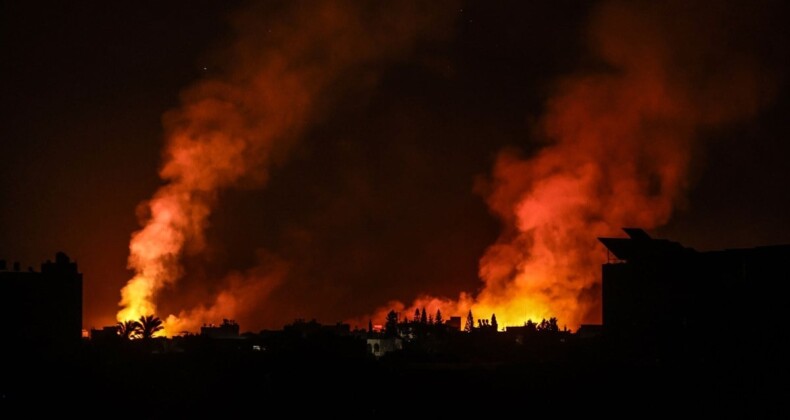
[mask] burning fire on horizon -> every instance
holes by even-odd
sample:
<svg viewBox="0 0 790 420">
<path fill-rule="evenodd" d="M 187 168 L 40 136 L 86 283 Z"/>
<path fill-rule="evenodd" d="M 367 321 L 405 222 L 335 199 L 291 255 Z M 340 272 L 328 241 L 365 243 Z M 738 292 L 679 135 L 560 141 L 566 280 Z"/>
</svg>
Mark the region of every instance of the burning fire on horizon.
<svg viewBox="0 0 790 420">
<path fill-rule="evenodd" d="M 122 289 L 118 321 L 134 319 L 156 312 L 156 295 L 183 276 L 180 260 L 184 254 L 198 254 L 205 249 L 205 231 L 220 190 L 243 184 L 265 185 L 270 166 L 280 164 L 306 127 L 323 112 L 326 93 L 341 77 L 358 76 L 363 85 L 375 85 L 376 69 L 407 56 L 416 39 L 442 32 L 442 25 L 431 6 L 407 3 L 364 8 L 352 2 L 305 4 L 292 2 L 273 20 L 258 22 L 258 10 L 247 10 L 235 18 L 236 40 L 227 53 L 230 66 L 221 77 L 205 79 L 182 93 L 182 107 L 165 114 L 166 142 L 161 177 L 166 183 L 141 208 L 142 229 L 131 236 L 129 266 L 136 274 Z M 233 314 L 251 293 L 259 299 L 280 282 L 284 274 L 280 263 L 272 262 L 264 269 L 249 273 L 247 278 L 231 278 L 226 292 L 220 293 L 213 306 L 190 308 L 166 318 L 166 334 L 197 327 L 205 321 L 223 317 L 234 318 Z"/>
<path fill-rule="evenodd" d="M 489 177 L 474 187 L 503 226 L 500 236 L 479 259 L 480 290 L 460 292 L 456 298 L 422 295 L 409 304 L 393 301 L 375 311 L 371 317 L 380 321 L 390 309 L 412 313 L 417 307 L 449 314 L 496 314 L 501 325 L 518 325 L 529 319 L 556 318 L 571 328 L 600 320 L 599 268 L 602 252 L 595 240 L 630 225 L 650 229 L 666 224 L 688 190 L 690 165 L 701 131 L 753 116 L 765 102 L 766 79 L 757 62 L 744 53 L 732 56 L 712 50 L 726 39 L 726 28 L 717 26 L 715 12 L 709 15 L 711 31 L 691 37 L 697 24 L 694 12 L 678 16 L 669 5 L 641 5 L 626 2 L 602 4 L 592 16 L 586 36 L 595 66 L 559 79 L 531 136 L 543 146 L 527 156 L 514 149 L 500 151 Z M 288 153 L 312 121 L 327 113 L 333 87 L 355 73 L 366 89 L 375 89 L 377 72 L 401 60 L 407 60 L 417 40 L 449 36 L 452 19 L 427 6 L 401 3 L 385 8 L 362 8 L 356 3 L 313 3 L 304 7 L 286 7 L 277 21 L 259 23 L 252 12 L 236 17 L 237 39 L 228 52 L 229 67 L 219 76 L 208 78 L 183 91 L 180 107 L 165 115 L 166 142 L 161 177 L 165 183 L 141 208 L 142 229 L 131 235 L 129 266 L 136 273 L 123 289 L 118 321 L 155 313 L 158 294 L 184 276 L 181 260 L 184 255 L 198 255 L 206 249 L 205 232 L 222 190 L 243 185 L 265 186 L 270 168 L 285 163 Z M 196 304 L 166 318 L 165 326 L 168 336 L 220 318 L 231 318 L 265 300 L 270 292 L 288 279 L 288 263 L 265 255 L 262 264 L 246 273 L 230 276 L 211 306 Z M 706 70 L 716 65 L 715 78 Z"/>
</svg>

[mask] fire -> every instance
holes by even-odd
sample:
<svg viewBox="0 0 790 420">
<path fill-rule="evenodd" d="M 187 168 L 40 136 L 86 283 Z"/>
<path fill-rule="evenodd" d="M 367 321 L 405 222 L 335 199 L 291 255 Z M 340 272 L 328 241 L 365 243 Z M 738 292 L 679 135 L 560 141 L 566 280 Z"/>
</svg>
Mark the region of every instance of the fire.
<svg viewBox="0 0 790 420">
<path fill-rule="evenodd" d="M 616 232 L 622 227 L 637 226 L 651 230 L 666 223 L 686 192 L 693 145 L 701 129 L 752 115 L 761 103 L 754 66 L 747 57 L 708 53 L 711 46 L 726 45 L 726 28 L 698 38 L 693 13 L 680 18 L 665 6 L 648 7 L 627 3 L 610 3 L 603 6 L 592 22 L 589 34 L 593 51 L 605 70 L 575 74 L 560 81 L 536 130 L 543 146 L 527 156 L 511 149 L 500 152 L 489 181 L 478 187 L 493 214 L 501 220 L 504 228 L 497 242 L 489 247 L 479 262 L 479 275 L 484 284 L 476 297 L 463 292 L 457 300 L 421 297 L 408 306 L 393 301 L 373 315 L 379 320 L 390 307 L 409 313 L 426 306 L 430 312 L 440 308 L 444 314 L 464 315 L 471 309 L 476 318 L 496 315 L 500 325 L 521 325 L 528 319 L 556 318 L 573 330 L 583 323 L 600 322 L 600 267 L 604 253 L 595 238 Z M 717 78 L 708 78 L 708 68 L 716 68 Z"/>
<path fill-rule="evenodd" d="M 593 17 L 588 35 L 593 61 L 591 68 L 558 81 L 535 131 L 536 151 L 500 151 L 490 177 L 476 188 L 504 228 L 479 261 L 480 289 L 475 293 L 461 293 L 455 300 L 422 295 L 409 306 L 394 301 L 380 310 L 382 314 L 392 308 L 413 312 L 415 307 L 461 316 L 471 309 L 476 318 L 497 315 L 500 325 L 520 324 L 529 319 L 556 317 L 569 328 L 600 320 L 599 265 L 604 254 L 595 237 L 612 234 L 625 225 L 653 229 L 666 223 L 686 193 L 695 143 L 704 129 L 753 115 L 765 99 L 758 96 L 767 80 L 742 48 L 732 53 L 725 50 L 732 37 L 727 24 L 716 25 L 716 11 L 689 6 L 678 14 L 671 4 L 639 5 L 628 3 L 605 3 Z M 380 72 L 392 63 L 409 57 L 417 40 L 444 37 L 456 13 L 427 3 L 364 3 L 350 2 L 289 2 L 274 10 L 267 4 L 256 5 L 235 18 L 236 38 L 223 59 L 222 73 L 203 80 L 183 92 L 180 107 L 163 116 L 166 138 L 161 177 L 164 184 L 139 210 L 142 229 L 132 235 L 128 264 L 135 274 L 122 290 L 118 321 L 156 313 L 159 294 L 184 276 L 183 257 L 200 255 L 206 248 L 205 232 L 223 189 L 266 185 L 272 168 L 282 163 L 297 140 L 328 112 L 340 92 L 374 87 Z M 220 292 L 184 303 L 165 319 L 167 336 L 219 318 L 234 318 L 261 303 L 286 278 L 287 264 L 270 255 L 257 268 L 219 280 Z M 707 18 L 708 30 L 698 34 L 698 14 Z"/>
<path fill-rule="evenodd" d="M 140 217 L 142 229 L 132 235 L 128 265 L 136 274 L 121 291 L 119 321 L 156 313 L 158 295 L 164 288 L 173 287 L 184 274 L 181 260 L 186 255 L 199 255 L 205 248 L 204 234 L 221 190 L 238 186 L 260 186 L 266 183 L 271 167 L 280 163 L 305 130 L 327 110 L 331 97 L 352 82 L 368 87 L 374 85 L 379 69 L 409 54 L 416 40 L 442 36 L 450 20 L 432 5 L 411 3 L 381 5 L 341 2 L 290 2 L 282 7 L 259 3 L 237 15 L 234 21 L 236 40 L 229 48 L 223 61 L 227 68 L 223 74 L 203 80 L 183 92 L 180 107 L 165 115 L 166 142 L 163 165 L 159 174 L 164 184 L 151 199 L 141 205 Z M 170 335 L 222 317 L 230 318 L 256 304 L 248 295 L 265 298 L 267 291 L 283 278 L 281 274 L 257 275 L 254 269 L 246 275 L 232 275 L 222 281 L 225 287 L 208 307 L 200 301 L 166 318 L 165 333 Z"/>
</svg>

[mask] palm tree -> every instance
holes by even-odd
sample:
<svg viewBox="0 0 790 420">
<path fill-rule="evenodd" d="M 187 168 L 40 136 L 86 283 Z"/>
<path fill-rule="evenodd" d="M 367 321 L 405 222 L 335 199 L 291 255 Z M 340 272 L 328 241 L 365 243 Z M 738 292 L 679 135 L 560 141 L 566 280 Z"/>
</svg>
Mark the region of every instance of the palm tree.
<svg viewBox="0 0 790 420">
<path fill-rule="evenodd" d="M 164 329 L 162 320 L 154 315 L 148 315 L 146 316 L 142 316 L 138 322 L 140 326 L 139 331 L 140 337 L 144 339 L 149 339 L 153 337 L 156 333 Z"/>
<path fill-rule="evenodd" d="M 139 336 L 141 328 L 141 324 L 137 321 L 133 320 L 126 320 L 117 324 L 117 330 L 119 336 L 126 340 L 129 340 L 140 337 Z"/>
</svg>

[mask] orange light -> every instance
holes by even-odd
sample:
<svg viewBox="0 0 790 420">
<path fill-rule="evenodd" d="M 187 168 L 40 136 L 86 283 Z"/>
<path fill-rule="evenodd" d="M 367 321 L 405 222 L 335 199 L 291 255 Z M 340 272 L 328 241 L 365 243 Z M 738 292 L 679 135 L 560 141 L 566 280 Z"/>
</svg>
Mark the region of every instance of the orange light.
<svg viewBox="0 0 790 420">
<path fill-rule="evenodd" d="M 754 115 L 761 100 L 754 81 L 763 79 L 738 53 L 738 65 L 710 65 L 722 56 L 703 50 L 710 44 L 697 44 L 676 36 L 681 24 L 669 8 L 634 6 L 626 2 L 609 2 L 595 12 L 588 39 L 605 70 L 575 75 L 560 80 L 535 131 L 543 147 L 525 157 L 511 150 L 500 152 L 489 181 L 479 188 L 490 209 L 505 226 L 498 240 L 486 250 L 478 265 L 482 288 L 475 296 L 461 294 L 456 300 L 422 296 L 409 305 L 394 301 L 377 311 L 375 317 L 381 320 L 390 307 L 410 313 L 416 308 L 441 309 L 443 314 L 465 316 L 470 308 L 475 316 L 488 318 L 495 313 L 501 325 L 519 325 L 529 318 L 536 320 L 553 317 L 573 330 L 583 323 L 601 322 L 600 269 L 605 253 L 595 238 L 615 234 L 622 227 L 656 228 L 666 223 L 686 191 L 692 146 L 699 129 Z M 722 73 L 711 79 L 710 67 Z M 692 22 L 689 33 L 698 34 Z"/>
<path fill-rule="evenodd" d="M 270 9 L 254 5 L 236 16 L 234 27 L 238 36 L 228 51 L 226 73 L 202 80 L 181 94 L 181 107 L 165 114 L 166 144 L 160 176 L 165 183 L 142 207 L 141 230 L 132 235 L 128 265 L 136 273 L 122 290 L 118 320 L 123 321 L 157 313 L 157 296 L 163 288 L 173 287 L 184 274 L 181 259 L 185 254 L 196 255 L 205 249 L 204 233 L 220 190 L 240 185 L 265 185 L 271 165 L 281 162 L 306 127 L 326 110 L 339 78 L 348 83 L 358 67 L 364 70 L 360 83 L 364 86 L 375 85 L 376 76 L 370 71 L 391 60 L 409 55 L 416 41 L 424 36 L 443 32 L 450 27 L 451 18 L 439 8 L 434 13 L 429 6 L 416 8 L 408 3 L 390 5 L 386 8 L 370 7 L 360 4 L 326 2 L 307 7 L 286 7 L 278 11 L 284 16 L 272 17 Z M 255 303 L 248 295 L 253 288 L 264 298 L 280 275 L 266 275 L 260 281 L 253 273 L 241 287 L 228 280 L 228 287 L 217 295 L 214 303 L 193 302 L 176 315 L 165 316 L 165 334 L 169 336 L 212 320 L 205 317 L 232 318 Z M 401 20 L 408 25 L 392 24 Z"/>
</svg>

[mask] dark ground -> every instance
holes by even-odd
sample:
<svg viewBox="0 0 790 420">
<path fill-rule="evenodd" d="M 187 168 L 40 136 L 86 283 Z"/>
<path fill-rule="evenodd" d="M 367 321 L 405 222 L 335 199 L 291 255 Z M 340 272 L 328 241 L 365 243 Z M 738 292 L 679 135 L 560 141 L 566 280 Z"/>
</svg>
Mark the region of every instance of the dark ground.
<svg viewBox="0 0 790 420">
<path fill-rule="evenodd" d="M 754 417 L 777 417 L 788 411 L 781 386 L 786 376 L 786 369 L 762 360 L 735 360 L 716 363 L 672 361 L 617 361 L 603 352 L 580 354 L 561 360 L 496 360 L 443 362 L 406 356 L 383 358 L 377 361 L 367 357 L 310 354 L 301 352 L 290 354 L 213 352 L 152 354 L 135 352 L 99 353 L 93 349 L 76 356 L 6 364 L 0 383 L 3 411 L 13 413 L 20 409 L 31 414 L 57 407 L 59 412 L 78 411 L 90 414 L 161 418 L 222 412 L 224 417 L 232 413 L 280 413 L 277 417 L 316 413 L 355 417 L 376 414 L 421 418 L 432 415 L 480 413 L 524 417 L 539 413 L 620 413 L 632 416 L 695 414 L 733 414 Z"/>
</svg>

